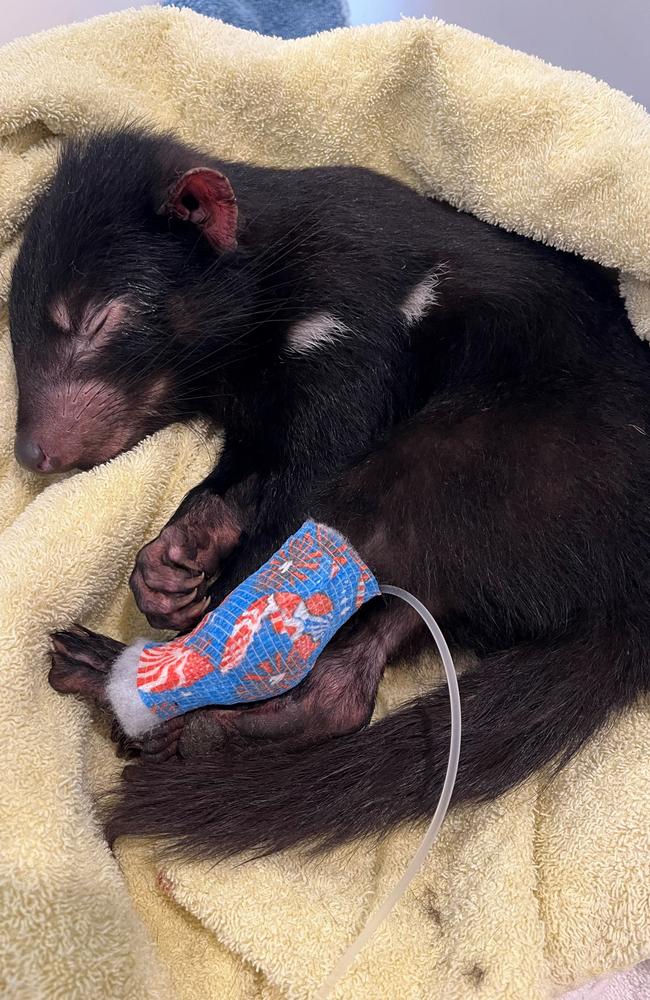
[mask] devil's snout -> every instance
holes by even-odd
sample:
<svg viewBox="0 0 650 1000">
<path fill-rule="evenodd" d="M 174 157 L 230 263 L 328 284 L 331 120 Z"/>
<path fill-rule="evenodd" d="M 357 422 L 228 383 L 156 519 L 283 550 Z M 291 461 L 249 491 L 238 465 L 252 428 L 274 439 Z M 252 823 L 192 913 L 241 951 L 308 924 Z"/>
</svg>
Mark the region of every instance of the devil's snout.
<svg viewBox="0 0 650 1000">
<path fill-rule="evenodd" d="M 15 447 L 15 455 L 18 462 L 27 469 L 44 473 L 53 473 L 59 471 L 61 467 L 61 461 L 57 456 L 45 452 L 41 446 L 32 436 L 27 433 L 19 431 L 16 436 Z"/>
</svg>

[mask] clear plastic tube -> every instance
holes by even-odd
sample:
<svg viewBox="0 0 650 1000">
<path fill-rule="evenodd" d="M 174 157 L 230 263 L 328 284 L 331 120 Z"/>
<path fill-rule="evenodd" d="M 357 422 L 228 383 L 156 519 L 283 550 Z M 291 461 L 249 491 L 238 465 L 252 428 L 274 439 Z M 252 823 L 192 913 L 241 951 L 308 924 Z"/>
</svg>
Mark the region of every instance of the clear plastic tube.
<svg viewBox="0 0 650 1000">
<path fill-rule="evenodd" d="M 446 774 L 437 807 L 430 823 L 411 861 L 399 881 L 377 909 L 372 913 L 361 931 L 338 961 L 316 994 L 317 1000 L 325 1000 L 355 961 L 360 952 L 406 891 L 410 883 L 420 870 L 446 816 L 455 783 L 460 753 L 461 739 L 461 707 L 457 677 L 451 654 L 445 639 L 436 621 L 426 607 L 415 597 L 401 588 L 389 585 L 381 585 L 381 593 L 401 598 L 418 612 L 429 629 L 438 649 L 444 668 L 449 691 L 451 712 L 451 731 L 449 756 Z"/>
</svg>

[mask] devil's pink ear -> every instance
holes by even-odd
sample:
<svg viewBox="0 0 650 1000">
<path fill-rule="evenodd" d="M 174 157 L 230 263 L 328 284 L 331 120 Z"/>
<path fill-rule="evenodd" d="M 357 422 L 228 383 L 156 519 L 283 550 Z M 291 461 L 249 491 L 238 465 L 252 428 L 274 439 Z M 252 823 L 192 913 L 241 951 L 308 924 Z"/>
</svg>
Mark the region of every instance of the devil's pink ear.
<svg viewBox="0 0 650 1000">
<path fill-rule="evenodd" d="M 234 250 L 237 246 L 236 236 L 238 212 L 235 194 L 228 178 L 217 170 L 209 168 L 196 168 L 188 171 L 169 189 L 166 201 L 160 211 L 173 215 L 196 225 L 214 248 L 220 250 Z"/>
</svg>

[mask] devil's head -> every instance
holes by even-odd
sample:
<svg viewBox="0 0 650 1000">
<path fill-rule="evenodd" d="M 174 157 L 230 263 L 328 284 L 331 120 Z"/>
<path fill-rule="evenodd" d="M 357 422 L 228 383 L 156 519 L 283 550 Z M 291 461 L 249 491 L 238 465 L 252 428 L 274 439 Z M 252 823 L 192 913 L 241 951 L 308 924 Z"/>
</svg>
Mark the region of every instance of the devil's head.
<svg viewBox="0 0 650 1000">
<path fill-rule="evenodd" d="M 209 158 L 168 138 L 127 129 L 65 143 L 53 178 L 30 215 L 13 275 L 10 297 L 10 324 L 19 391 L 16 454 L 22 464 L 45 473 L 89 467 L 115 456 L 161 426 L 211 409 L 197 404 L 203 383 L 228 355 L 228 345 L 237 343 L 249 293 L 245 254 L 238 246 L 238 209 L 231 183 Z M 204 391 L 204 400 L 214 386 L 214 376 Z M 219 293 L 225 308 L 214 310 Z"/>
</svg>

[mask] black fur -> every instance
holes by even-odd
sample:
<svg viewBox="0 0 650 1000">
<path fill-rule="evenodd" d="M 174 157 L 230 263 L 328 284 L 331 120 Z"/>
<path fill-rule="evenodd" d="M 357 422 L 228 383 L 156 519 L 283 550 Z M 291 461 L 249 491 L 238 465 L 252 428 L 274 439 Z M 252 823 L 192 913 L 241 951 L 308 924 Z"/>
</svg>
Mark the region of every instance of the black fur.
<svg viewBox="0 0 650 1000">
<path fill-rule="evenodd" d="M 100 376 L 134 398 L 153 375 L 167 374 L 167 395 L 137 428 L 136 438 L 173 419 L 203 413 L 225 426 L 226 448 L 214 473 L 184 501 L 179 516 L 188 518 L 206 493 L 221 496 L 242 523 L 241 541 L 223 565 L 212 595 L 215 602 L 261 562 L 310 514 L 345 532 L 380 579 L 406 587 L 428 604 L 450 641 L 474 648 L 480 662 L 461 679 L 465 731 L 455 801 L 494 798 L 547 764 L 564 764 L 607 719 L 649 689 L 650 356 L 630 327 L 613 278 L 596 265 L 484 224 L 371 172 L 342 166 L 283 172 L 215 161 L 168 140 L 126 131 L 68 145 L 52 185 L 33 213 L 14 277 L 10 311 L 24 422 L 28 423 L 65 347 L 47 319 L 50 297 L 64 292 L 78 312 L 87 299 L 131 294 L 132 310 L 123 333 L 78 362 L 85 377 Z M 111 834 L 159 834 L 184 853 L 206 857 L 284 848 L 303 842 L 330 845 L 431 815 L 449 750 L 447 693 L 444 686 L 368 729 L 366 723 L 385 662 L 402 651 L 416 652 L 427 639 L 410 612 L 379 601 L 374 603 L 296 693 L 244 718 L 240 736 L 184 760 L 129 765 L 110 823 Z M 237 251 L 216 253 L 191 225 L 156 213 L 175 177 L 191 166 L 213 165 L 230 178 L 241 207 Z M 288 329 L 302 319 L 326 311 L 351 331 L 302 355 L 287 348 Z M 438 271 L 437 302 L 412 326 L 399 309 L 413 288 L 432 271 Z M 293 729 L 273 741 L 264 726 L 286 712 Z M 321 739 L 313 745 L 294 745 L 299 728 Z M 115 419 L 132 420 L 124 406 Z"/>
</svg>

